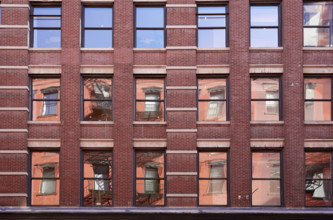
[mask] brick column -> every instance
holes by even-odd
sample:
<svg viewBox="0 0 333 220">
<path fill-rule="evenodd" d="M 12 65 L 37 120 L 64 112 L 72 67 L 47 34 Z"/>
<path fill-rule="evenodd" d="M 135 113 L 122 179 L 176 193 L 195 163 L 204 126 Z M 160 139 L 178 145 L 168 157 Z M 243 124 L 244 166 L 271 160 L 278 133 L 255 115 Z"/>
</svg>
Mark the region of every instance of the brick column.
<svg viewBox="0 0 333 220">
<path fill-rule="evenodd" d="M 251 153 L 250 148 L 250 100 L 249 55 L 249 0 L 233 0 L 229 2 L 230 19 L 229 22 L 230 56 L 230 111 L 231 133 L 230 166 L 230 204 L 234 207 L 247 207 L 251 205 L 251 164 L 250 157 Z"/>
<path fill-rule="evenodd" d="M 282 0 L 283 36 L 283 61 L 284 65 L 283 80 L 283 84 L 284 126 L 284 136 L 285 140 L 284 149 L 284 184 L 285 206 L 288 207 L 300 207 L 304 206 L 304 196 L 305 191 L 304 186 L 305 182 L 304 181 L 305 176 L 304 173 L 304 112 L 303 89 L 303 75 L 302 68 L 303 56 L 302 51 L 303 43 L 303 28 L 302 24 L 303 14 L 303 0 Z"/>
<path fill-rule="evenodd" d="M 132 145 L 133 133 L 133 0 L 115 0 L 114 5 L 114 73 L 113 83 L 114 87 L 114 139 L 114 158 L 118 158 L 113 163 L 114 168 L 113 179 L 113 201 L 115 206 L 131 206 L 133 202 L 133 149 Z"/>
<path fill-rule="evenodd" d="M 62 39 L 61 44 L 62 48 L 61 57 L 62 66 L 61 87 L 61 136 L 60 163 L 60 206 L 79 206 L 80 190 L 80 145 L 79 141 L 80 133 L 80 54 L 80 28 L 81 6 L 80 0 L 62 1 Z"/>
</svg>

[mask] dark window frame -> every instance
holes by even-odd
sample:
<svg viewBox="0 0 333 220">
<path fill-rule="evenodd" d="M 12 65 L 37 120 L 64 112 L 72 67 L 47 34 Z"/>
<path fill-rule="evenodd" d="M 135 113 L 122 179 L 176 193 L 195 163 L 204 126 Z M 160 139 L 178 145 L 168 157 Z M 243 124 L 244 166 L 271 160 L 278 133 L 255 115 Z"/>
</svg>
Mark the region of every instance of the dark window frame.
<svg viewBox="0 0 333 220">
<path fill-rule="evenodd" d="M 161 49 L 166 48 L 167 44 L 167 35 L 166 26 L 167 12 L 165 4 L 148 4 L 150 5 L 142 4 L 135 4 L 133 10 L 134 8 L 134 12 L 133 14 L 134 18 L 134 22 L 133 26 L 134 30 L 134 35 L 133 46 L 134 48 L 138 48 L 137 45 L 137 30 L 163 30 L 163 46 L 165 47 L 157 48 L 147 48 L 150 49 Z M 163 19 L 164 23 L 162 28 L 148 27 L 143 28 L 137 27 L 137 21 L 136 17 L 137 13 L 136 14 L 137 8 L 163 8 L 163 14 L 164 12 Z M 139 47 L 141 48 L 139 49 L 145 49 L 143 48 Z"/>
<path fill-rule="evenodd" d="M 251 197 L 250 195 L 251 203 L 251 207 L 283 207 L 284 205 L 284 175 L 283 170 L 284 172 L 283 161 L 283 149 L 281 148 L 277 149 L 271 148 L 266 148 L 263 150 L 252 150 L 251 153 L 250 157 L 251 161 Z M 279 180 L 280 182 L 280 205 L 276 206 L 277 205 L 253 205 L 253 196 L 252 188 L 254 179 L 255 180 Z M 252 170 L 253 164 L 253 153 L 279 153 L 280 157 L 280 178 L 254 178 L 253 175 L 253 168 Z"/>
<path fill-rule="evenodd" d="M 81 10 L 82 11 L 81 18 L 82 23 L 81 32 L 81 37 L 82 35 L 81 42 L 81 48 L 89 48 L 91 47 L 86 47 L 84 46 L 85 42 L 85 30 L 111 30 L 112 32 L 112 36 L 111 47 L 109 48 L 114 48 L 114 14 L 113 5 L 82 5 Z M 112 12 L 112 25 L 111 29 L 110 27 L 103 28 L 105 27 L 85 27 L 85 8 L 111 8 Z"/>
<path fill-rule="evenodd" d="M 230 113 L 229 109 L 230 105 L 229 90 L 230 90 L 229 75 L 225 75 L 219 74 L 221 75 L 213 75 L 197 76 L 196 81 L 196 87 L 197 85 L 196 94 L 197 112 L 196 117 L 198 122 L 199 120 L 199 103 L 202 102 L 218 101 L 222 101 L 226 103 L 226 121 L 230 121 Z M 199 80 L 201 79 L 226 79 L 226 97 L 223 99 L 199 99 Z M 209 121 L 199 121 L 202 122 L 211 122 Z M 224 121 L 220 121 L 220 122 L 224 122 Z"/>
<path fill-rule="evenodd" d="M 210 3 L 212 4 L 206 3 L 204 4 L 197 4 L 196 13 L 196 23 L 197 27 L 196 34 L 196 44 L 198 48 L 200 48 L 198 44 L 199 44 L 199 30 L 207 30 L 214 29 L 212 30 L 218 29 L 225 30 L 225 48 L 228 48 L 229 46 L 229 8 L 227 3 L 222 4 Z M 225 27 L 199 27 L 199 24 L 198 19 L 200 15 L 221 15 L 225 15 L 226 19 Z M 209 14 L 202 13 L 202 14 L 199 13 L 199 7 L 225 7 L 225 13 Z"/>
<path fill-rule="evenodd" d="M 81 121 L 90 121 L 88 120 L 84 120 L 84 102 L 87 101 L 104 101 L 111 102 L 110 107 L 111 105 L 111 116 L 112 120 L 106 121 L 109 122 L 114 121 L 114 105 L 113 107 L 114 103 L 113 97 L 114 95 L 113 76 L 111 75 L 91 75 L 87 74 L 89 75 L 81 75 L 81 79 L 80 100 L 80 105 L 81 111 L 80 115 Z M 102 99 L 101 98 L 91 99 L 85 99 L 84 96 L 84 80 L 90 78 L 106 78 L 111 80 L 111 97 L 107 99 L 106 98 Z"/>
<path fill-rule="evenodd" d="M 198 153 L 197 154 L 197 169 L 198 173 L 197 178 L 197 191 L 198 195 L 197 200 L 197 206 L 208 207 L 228 207 L 230 204 L 230 151 L 213 148 L 208 148 L 210 149 L 199 149 Z M 200 157 L 200 153 L 210 153 L 208 152 L 226 153 L 227 157 L 227 165 L 226 170 L 227 168 L 227 174 L 225 178 L 200 178 L 200 171 L 199 167 Z M 225 180 L 226 182 L 227 204 L 225 205 L 200 205 L 199 196 L 199 186 L 200 188 L 199 181 L 201 180 Z"/>
<path fill-rule="evenodd" d="M 33 102 L 37 101 L 56 101 L 60 103 L 61 106 L 61 76 L 59 75 L 42 75 L 44 76 L 36 75 L 29 75 L 29 120 L 33 121 Z M 37 99 L 33 98 L 34 94 L 33 85 L 33 79 L 59 79 L 59 86 L 60 84 L 58 91 L 60 91 L 60 98 L 56 99 Z M 60 121 L 61 119 L 61 109 L 60 107 L 59 115 Z"/>
<path fill-rule="evenodd" d="M 167 121 L 166 106 L 166 77 L 162 75 L 153 75 L 155 76 L 149 75 L 135 75 L 134 78 L 133 82 L 134 84 L 133 89 L 134 87 L 134 95 L 133 93 L 134 100 L 133 98 L 134 103 L 134 107 L 133 120 L 136 121 L 136 114 L 137 110 L 136 106 L 137 102 L 147 102 L 147 99 L 137 99 L 136 89 L 137 85 L 136 80 L 139 79 L 144 80 L 159 79 L 164 81 L 163 86 L 164 86 L 163 91 L 163 95 L 164 99 L 162 100 L 148 100 L 148 102 L 155 102 L 164 103 L 163 108 L 163 114 L 164 120 L 160 122 L 164 122 Z M 149 122 L 149 120 L 145 120 L 148 122 Z M 141 121 L 144 122 L 146 121 Z"/>
<path fill-rule="evenodd" d="M 303 36 L 304 34 L 304 30 L 307 28 L 328 28 L 330 37 L 329 40 L 330 40 L 329 45 L 328 47 L 324 46 L 305 46 L 304 43 L 304 36 L 303 39 L 303 47 L 309 48 L 313 47 L 328 48 L 332 48 L 333 46 L 333 2 L 329 1 L 320 1 L 316 2 L 312 0 L 304 0 L 303 5 Z M 307 5 L 330 5 L 330 14 L 331 16 L 329 22 L 330 20 L 330 24 L 328 25 L 311 25 L 305 26 L 304 23 L 304 6 Z"/>
<path fill-rule="evenodd" d="M 251 44 L 251 30 L 254 29 L 277 29 L 278 31 L 278 43 L 277 47 L 281 47 L 283 46 L 282 39 L 282 8 L 281 3 L 274 2 L 270 2 L 264 3 L 260 2 L 256 3 L 250 2 L 250 13 L 249 24 L 250 29 L 249 32 L 249 39 L 250 47 L 254 47 Z M 278 8 L 278 25 L 276 26 L 252 26 L 251 23 L 251 7 L 253 6 L 277 6 Z M 273 45 L 272 47 L 274 47 Z"/>
<path fill-rule="evenodd" d="M 163 207 L 167 206 L 167 197 L 166 199 L 167 191 L 167 180 L 166 175 L 167 171 L 166 163 L 167 165 L 167 155 L 165 149 L 157 148 L 151 149 L 147 148 L 144 148 L 140 149 L 134 149 L 133 152 L 133 162 L 134 160 L 133 167 L 133 171 L 134 169 L 133 176 L 133 206 L 138 207 Z M 136 153 L 138 152 L 160 152 L 163 154 L 164 160 L 164 165 L 163 163 L 164 169 L 164 174 L 163 172 L 164 177 L 162 178 L 148 178 L 142 177 L 144 178 L 139 178 L 137 177 L 136 168 Z M 136 198 L 137 191 L 136 188 L 136 181 L 138 180 L 151 180 L 164 181 L 164 198 L 163 203 L 164 201 L 164 205 L 137 205 Z"/>
<path fill-rule="evenodd" d="M 44 180 L 42 179 L 49 180 L 55 180 L 55 181 L 59 180 L 59 184 L 61 184 L 61 163 L 60 150 L 50 149 L 44 148 L 46 149 L 29 149 L 28 154 L 28 182 L 27 186 L 28 188 L 27 192 L 28 192 L 27 202 L 27 206 L 38 207 L 42 206 L 43 207 L 60 207 L 61 199 L 60 187 L 59 190 L 59 205 L 32 205 L 32 185 L 33 187 L 32 181 L 35 180 Z M 36 152 L 40 152 L 57 153 L 59 154 L 59 177 L 50 178 L 36 177 L 32 177 L 32 154 Z M 52 195 L 50 194 L 43 194 L 46 195 Z"/>
<path fill-rule="evenodd" d="M 260 75 L 256 74 L 251 74 L 250 79 L 250 106 L 251 110 L 250 115 L 250 120 L 253 121 L 272 121 L 270 120 L 251 120 L 252 110 L 253 112 L 252 108 L 251 103 L 252 105 L 252 101 L 264 101 L 262 102 L 269 101 L 278 101 L 279 106 L 278 111 L 279 109 L 279 119 L 275 121 L 283 121 L 283 95 L 282 88 L 283 90 L 282 81 L 282 75 L 280 74 L 270 75 L 272 74 L 264 74 Z M 252 96 L 252 79 L 254 78 L 278 78 L 279 80 L 279 88 L 278 86 L 279 92 L 278 91 L 279 98 L 277 99 L 253 99 Z"/>
<path fill-rule="evenodd" d="M 62 39 L 61 41 L 62 33 L 62 8 L 61 4 L 32 4 L 31 7 L 29 14 L 30 28 L 30 48 L 38 48 L 40 47 L 35 47 L 34 42 L 34 30 L 60 30 L 60 49 L 62 46 Z M 59 17 L 60 19 L 60 27 L 35 27 L 34 24 L 34 17 Z M 34 9 L 37 8 L 60 8 L 60 15 L 34 15 Z"/>
</svg>

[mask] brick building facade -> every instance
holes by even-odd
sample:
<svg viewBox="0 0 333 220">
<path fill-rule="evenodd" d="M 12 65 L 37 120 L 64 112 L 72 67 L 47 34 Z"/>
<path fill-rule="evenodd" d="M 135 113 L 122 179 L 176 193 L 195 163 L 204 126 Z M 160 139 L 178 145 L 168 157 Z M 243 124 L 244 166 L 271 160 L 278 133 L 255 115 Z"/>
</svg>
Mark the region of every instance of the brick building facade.
<svg viewBox="0 0 333 220">
<path fill-rule="evenodd" d="M 0 216 L 17 219 L 40 214 L 68 218 L 107 218 L 111 219 L 176 218 L 190 219 L 247 217 L 253 219 L 272 217 L 281 218 L 327 219 L 332 215 L 333 161 L 332 95 L 333 57 L 333 1 L 273 0 L 269 1 L 229 0 L 23 0 L 1 0 L 0 51 L 0 193 Z"/>
</svg>

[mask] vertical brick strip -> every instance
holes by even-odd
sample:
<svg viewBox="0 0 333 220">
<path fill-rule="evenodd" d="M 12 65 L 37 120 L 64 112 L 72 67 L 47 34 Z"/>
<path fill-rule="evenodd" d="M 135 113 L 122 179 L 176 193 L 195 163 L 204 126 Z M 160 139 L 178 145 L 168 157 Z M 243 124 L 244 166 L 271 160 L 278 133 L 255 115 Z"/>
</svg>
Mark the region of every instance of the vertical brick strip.
<svg viewBox="0 0 333 220">
<path fill-rule="evenodd" d="M 114 5 L 114 57 L 114 82 L 113 80 L 114 89 L 114 158 L 116 158 L 113 163 L 114 167 L 113 180 L 114 197 L 113 201 L 115 206 L 131 206 L 133 199 L 133 170 L 133 152 L 132 148 L 133 128 L 133 44 L 133 1 L 129 0 L 115 0 Z"/>
<path fill-rule="evenodd" d="M 304 124 L 303 83 L 302 63 L 303 31 L 302 21 L 303 17 L 302 11 L 303 1 L 301 0 L 285 0 L 282 2 L 283 32 L 283 46 L 284 50 L 283 55 L 284 68 L 283 79 L 283 93 L 284 115 L 284 135 L 285 139 L 284 154 L 284 181 L 285 207 L 300 207 L 304 206 L 304 192 L 305 194 L 304 183 Z"/>
<path fill-rule="evenodd" d="M 61 89 L 61 119 L 62 123 L 61 136 L 60 165 L 60 206 L 79 206 L 80 178 L 80 149 L 79 145 L 80 129 L 80 47 L 80 28 L 81 4 L 80 0 L 62 1 L 62 42 L 61 40 L 62 50 L 61 56 L 62 64 Z"/>
<path fill-rule="evenodd" d="M 229 10 L 231 13 L 229 14 L 230 40 L 230 104 L 231 138 L 230 161 L 230 198 L 231 206 L 236 207 L 248 207 L 251 203 L 251 183 L 250 138 L 250 101 L 249 62 L 249 38 L 245 36 L 249 36 L 249 1 L 245 0 L 234 0 L 229 2 Z"/>
</svg>

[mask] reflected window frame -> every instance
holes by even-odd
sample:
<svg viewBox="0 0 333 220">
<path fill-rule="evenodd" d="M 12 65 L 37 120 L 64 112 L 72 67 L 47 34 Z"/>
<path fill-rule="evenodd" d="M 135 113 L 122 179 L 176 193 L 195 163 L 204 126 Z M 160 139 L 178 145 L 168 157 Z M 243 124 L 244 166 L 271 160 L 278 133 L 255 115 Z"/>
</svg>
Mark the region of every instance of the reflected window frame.
<svg viewBox="0 0 333 220">
<path fill-rule="evenodd" d="M 199 45 L 199 30 L 225 30 L 225 48 L 228 48 L 229 46 L 229 9 L 228 4 L 198 4 L 197 6 L 196 13 L 197 31 L 197 40 L 196 38 L 197 47 L 200 48 Z M 217 15 L 219 16 L 224 15 L 226 20 L 225 23 L 225 27 L 200 27 L 199 24 L 199 16 L 203 16 L 201 15 Z M 200 7 L 204 8 L 205 7 L 225 7 L 225 13 L 210 13 L 212 14 L 206 13 L 199 13 L 199 9 Z"/>
<path fill-rule="evenodd" d="M 197 169 L 198 173 L 197 178 L 197 191 L 198 195 L 197 200 L 197 206 L 214 207 L 228 207 L 230 203 L 230 180 L 229 182 L 230 176 L 230 160 L 229 151 L 221 151 L 214 149 L 206 149 L 202 150 L 199 150 L 197 156 Z M 223 205 L 214 205 L 212 204 L 208 205 L 204 205 L 200 204 L 200 195 L 199 190 L 200 184 L 200 180 L 209 180 L 207 181 L 216 180 L 225 180 L 227 197 L 227 204 Z M 225 177 L 218 178 L 212 177 L 207 178 L 205 177 L 200 177 L 200 153 L 226 153 L 226 158 L 227 156 L 226 163 L 226 167 L 227 173 L 225 176 Z M 206 193 L 214 194 L 214 192 L 211 192 L 210 189 L 211 184 L 215 184 L 210 182 L 209 183 L 208 190 L 210 191 Z M 212 165 L 211 168 L 213 167 Z"/>
<path fill-rule="evenodd" d="M 81 111 L 80 115 L 81 113 L 80 119 L 81 117 L 81 121 L 99 121 L 97 120 L 85 120 L 84 117 L 84 103 L 87 101 L 97 101 L 95 102 L 102 101 L 109 102 L 111 107 L 111 120 L 106 120 L 109 122 L 114 120 L 113 114 L 114 116 L 113 106 L 114 102 L 113 101 L 113 87 L 114 89 L 113 82 L 113 76 L 109 75 L 82 75 L 81 78 Z M 108 98 L 103 98 L 85 99 L 84 96 L 84 81 L 89 78 L 96 79 L 102 78 L 105 79 L 110 79 L 111 81 L 111 96 Z"/>
<path fill-rule="evenodd" d="M 282 15 L 281 4 L 279 3 L 251 3 L 250 6 L 250 21 L 249 19 L 250 25 L 250 31 L 249 35 L 250 39 L 250 47 L 255 47 L 251 45 L 251 30 L 254 29 L 277 29 L 278 33 L 278 45 L 276 46 L 269 46 L 274 48 L 278 47 L 282 47 L 283 46 L 282 39 Z M 252 26 L 251 21 L 251 7 L 253 6 L 260 6 L 264 7 L 267 6 L 269 7 L 274 6 L 278 7 L 278 24 L 277 26 L 271 25 L 273 26 Z"/>
<path fill-rule="evenodd" d="M 29 90 L 29 120 L 32 121 L 33 121 L 33 114 L 34 112 L 33 107 L 34 102 L 38 102 L 43 101 L 43 106 L 42 115 L 35 117 L 43 117 L 48 116 L 50 115 L 45 113 L 49 111 L 49 110 L 46 109 L 49 107 L 53 107 L 51 106 L 44 101 L 46 101 L 51 102 L 49 101 L 55 102 L 57 103 L 56 106 L 58 109 L 58 101 L 61 106 L 61 77 L 56 75 L 53 76 L 49 75 L 43 76 L 35 75 L 31 75 L 29 79 L 29 85 L 30 83 Z M 40 99 L 34 98 L 35 92 L 34 88 L 33 87 L 33 80 L 36 79 L 59 79 L 59 88 L 57 88 L 58 92 L 57 98 L 55 99 Z M 61 120 L 61 107 L 59 110 L 59 120 Z M 44 93 L 47 94 L 55 94 L 53 93 Z M 54 90 L 56 89 L 55 87 Z M 60 94 L 60 99 L 59 97 Z M 51 116 L 53 115 L 52 113 Z"/>
<path fill-rule="evenodd" d="M 330 113 L 331 119 L 327 121 L 332 121 L 333 119 L 333 78 L 332 76 L 308 75 L 303 78 L 305 79 L 329 79 L 331 82 L 331 99 L 306 99 L 305 94 L 304 97 L 304 121 L 310 122 L 313 121 L 326 121 L 324 120 L 305 120 L 306 115 L 305 112 L 305 106 L 306 102 L 330 102 L 331 104 L 331 115 Z M 306 91 L 306 87 L 305 80 L 304 81 L 304 92 Z"/>
<path fill-rule="evenodd" d="M 252 106 L 252 102 L 262 102 L 273 101 L 277 101 L 279 106 L 278 111 L 279 119 L 273 121 L 283 121 L 283 110 L 282 87 L 282 78 L 280 74 L 273 75 L 269 75 L 264 74 L 260 75 L 251 75 L 250 80 L 250 97 L 251 97 L 250 101 L 251 109 L 250 120 L 253 121 L 272 121 L 270 120 L 252 120 L 252 110 L 253 112 Z M 256 98 L 252 98 L 252 79 L 260 79 L 262 78 L 273 78 L 278 79 L 279 86 L 278 87 L 278 92 L 279 98 L 275 99 L 265 98 L 266 99 Z M 265 114 L 272 114 L 271 112 L 267 111 L 267 105 L 265 109 Z"/>
<path fill-rule="evenodd" d="M 81 166 L 81 177 L 80 186 L 81 190 L 80 197 L 80 205 L 86 207 L 112 207 L 114 204 L 113 198 L 114 194 L 113 185 L 113 170 L 114 172 L 113 165 L 114 160 L 113 155 L 114 155 L 112 150 L 104 150 L 93 149 L 89 150 L 83 150 L 79 153 L 81 153 L 81 162 L 80 160 Z M 89 177 L 85 177 L 84 169 L 85 159 L 84 155 L 87 153 L 94 153 L 94 152 L 111 154 L 111 161 L 109 165 L 111 170 L 111 176 L 109 177 L 104 177 L 100 178 L 95 176 L 91 178 Z M 112 188 L 107 191 L 111 191 L 111 204 L 109 205 L 85 205 L 84 202 L 84 181 L 87 180 L 93 180 L 94 188 L 95 188 L 97 182 L 104 181 L 109 181 L 108 183 L 112 182 L 111 183 L 111 187 Z M 95 189 L 93 190 L 100 191 L 104 191 L 102 190 Z M 95 166 L 92 163 L 93 167 Z"/>
<path fill-rule="evenodd" d="M 159 76 L 157 75 L 153 77 L 151 76 L 135 76 L 134 79 L 134 95 L 135 99 L 134 108 L 134 113 L 133 115 L 134 119 L 132 120 L 137 121 L 137 103 L 140 102 L 144 102 L 145 104 L 145 109 L 147 103 L 151 104 L 153 102 L 159 103 L 158 105 L 159 107 L 162 102 L 163 104 L 163 116 L 164 120 L 160 122 L 163 122 L 167 120 L 166 117 L 167 117 L 166 112 L 166 80 L 164 76 Z M 137 98 L 137 80 L 155 80 L 153 79 L 159 80 L 163 80 L 163 86 L 162 90 L 163 94 L 163 99 L 156 100 L 140 99 Z M 155 121 L 153 120 L 139 120 L 142 121 Z M 151 93 L 149 94 L 153 94 L 155 93 Z M 150 93 L 145 93 L 148 94 Z"/>
<path fill-rule="evenodd" d="M 284 205 L 284 187 L 283 182 L 284 184 L 283 163 L 283 151 L 279 149 L 269 149 L 265 150 L 253 150 L 251 153 L 251 207 L 283 207 Z M 252 192 L 253 186 L 253 181 L 259 181 L 262 180 L 276 180 L 280 181 L 280 205 L 254 205 L 253 202 L 253 196 L 252 196 L 254 192 Z M 253 177 L 253 154 L 255 153 L 279 153 L 280 158 L 279 162 L 280 166 L 280 177 L 278 178 L 259 178 Z"/>
<path fill-rule="evenodd" d="M 329 29 L 329 45 L 327 46 L 308 46 L 304 45 L 305 43 L 305 39 L 303 36 L 303 46 L 306 47 L 327 47 L 332 48 L 333 46 L 333 2 L 327 1 L 319 1 L 317 2 L 313 1 L 303 2 L 303 35 L 305 36 L 304 31 L 305 33 L 305 29 L 310 28 L 324 28 Z M 328 5 L 331 17 L 329 17 L 329 24 L 327 25 L 304 25 L 304 17 L 305 15 L 304 10 L 304 6 L 306 6 L 307 5 Z"/>
<path fill-rule="evenodd" d="M 133 43 L 134 43 L 133 47 L 136 48 L 145 48 L 143 47 L 138 47 L 137 36 L 137 31 L 142 30 L 148 30 L 152 31 L 157 30 L 162 30 L 163 32 L 163 47 L 159 48 L 148 48 L 151 49 L 159 49 L 166 48 L 167 42 L 166 20 L 167 13 L 165 5 L 156 4 L 156 5 L 137 4 L 135 4 L 134 7 L 134 38 Z M 137 27 L 137 18 L 136 20 L 137 12 L 137 8 L 163 8 L 163 27 Z"/>
<path fill-rule="evenodd" d="M 43 183 L 47 183 L 44 181 L 50 181 L 55 182 L 54 184 L 55 190 L 58 190 L 57 189 L 57 180 L 59 185 L 61 184 L 61 174 L 60 176 L 61 171 L 60 156 L 60 151 L 55 150 L 51 149 L 51 150 L 47 149 L 43 150 L 37 150 L 31 149 L 33 150 L 29 150 L 29 154 L 28 158 L 29 164 L 29 171 L 28 176 L 29 180 L 28 185 L 28 198 L 27 205 L 29 206 L 33 206 L 54 207 L 59 207 L 61 199 L 60 186 L 59 187 L 59 204 L 57 205 L 41 205 L 43 204 L 32 205 L 32 193 L 33 181 L 36 180 L 41 180 L 41 184 L 39 190 L 40 193 L 36 195 L 39 196 L 57 195 L 56 191 L 55 192 L 53 193 L 42 193 L 43 187 Z M 44 168 L 52 168 L 52 165 L 43 167 L 42 177 L 33 177 L 32 170 L 33 166 L 32 162 L 33 154 L 36 153 L 57 153 L 59 158 L 58 163 L 59 174 L 58 177 L 43 177 L 44 173 Z"/>
<path fill-rule="evenodd" d="M 134 151 L 134 182 L 133 201 L 133 205 L 139 207 L 163 207 L 167 206 L 166 195 L 167 185 L 166 180 L 166 151 L 163 149 L 146 149 L 148 150 L 143 149 L 137 150 L 139 149 L 135 150 Z M 164 165 L 163 163 L 164 170 L 163 177 L 152 178 L 150 177 L 146 178 L 146 171 L 145 173 L 145 177 L 137 177 L 137 169 L 136 165 L 137 162 L 136 157 L 137 153 L 150 153 L 148 152 L 161 153 L 162 153 L 163 157 Z M 143 180 L 144 182 L 144 189 L 145 193 L 143 194 L 162 194 L 160 193 L 154 193 L 153 191 L 149 191 L 149 189 L 146 193 L 146 184 L 150 184 L 145 181 L 154 181 L 153 184 L 157 184 L 159 188 L 159 182 L 163 181 L 164 182 L 163 201 L 164 205 L 151 205 L 153 204 L 147 205 L 143 205 L 137 204 L 136 197 L 137 199 L 137 193 L 138 195 L 136 184 L 137 184 L 137 180 Z"/>
<path fill-rule="evenodd" d="M 114 14 L 113 5 L 82 5 L 82 15 L 81 19 L 82 23 L 81 34 L 82 37 L 81 42 L 81 48 L 91 48 L 89 47 L 85 47 L 85 39 L 86 41 L 85 35 L 85 31 L 88 30 L 111 30 L 112 32 L 112 36 L 111 47 L 109 48 L 113 48 L 114 46 L 114 30 L 113 32 L 114 24 Z M 112 12 L 112 27 L 85 27 L 85 15 L 86 17 L 85 10 L 87 8 L 110 8 Z"/>
<path fill-rule="evenodd" d="M 62 8 L 60 4 L 53 4 L 49 5 L 41 4 L 33 4 L 32 6 L 31 4 L 30 15 L 30 39 L 29 41 L 31 49 L 32 48 L 45 48 L 43 47 L 36 47 L 36 45 L 34 45 L 34 38 L 35 40 L 34 31 L 37 30 L 59 30 L 60 32 L 60 43 L 59 47 L 45 47 L 48 48 L 61 48 L 62 46 L 62 42 L 61 38 L 62 32 L 61 34 L 62 24 Z M 40 17 L 44 18 L 49 17 L 59 17 L 60 19 L 60 27 L 35 27 L 34 22 L 34 18 L 36 17 Z M 37 8 L 60 8 L 60 15 L 50 15 L 52 14 L 46 15 L 35 15 L 34 13 L 34 9 Z"/>
</svg>

